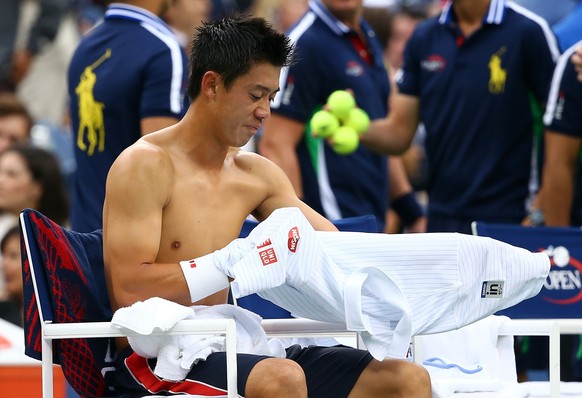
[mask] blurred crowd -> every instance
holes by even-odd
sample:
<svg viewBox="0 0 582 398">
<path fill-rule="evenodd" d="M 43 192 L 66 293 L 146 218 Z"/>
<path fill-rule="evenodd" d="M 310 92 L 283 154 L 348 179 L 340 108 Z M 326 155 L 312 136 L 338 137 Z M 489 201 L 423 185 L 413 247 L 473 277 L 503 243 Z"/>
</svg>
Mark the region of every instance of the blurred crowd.
<svg viewBox="0 0 582 398">
<path fill-rule="evenodd" d="M 105 0 L 1 0 L 0 6 L 0 316 L 16 324 L 21 324 L 22 283 L 20 279 L 17 219 L 23 208 L 36 208 L 61 225 L 71 227 L 71 208 L 75 206 L 75 184 L 94 184 L 89 178 L 75 179 L 78 162 L 74 151 L 78 144 L 78 116 L 71 113 L 71 91 L 83 87 L 71 87 L 67 80 L 71 60 L 84 35 L 101 24 L 109 3 Z M 309 0 L 172 0 L 159 16 L 172 30 L 186 57 L 190 56 L 189 43 L 196 28 L 205 21 L 218 19 L 233 13 L 243 12 L 265 17 L 281 32 L 290 32 L 308 10 Z M 392 89 L 397 91 L 396 82 L 403 60 L 406 45 L 418 24 L 430 17 L 438 16 L 447 2 L 442 0 L 363 0 L 363 17 L 371 27 L 383 51 L 382 57 Z M 416 201 L 423 211 L 429 199 L 426 192 L 430 167 L 425 150 L 426 131 L 423 123 L 419 123 L 411 145 L 401 156 L 393 157 L 400 163 L 390 166 L 395 170 L 401 163 L 406 188 L 391 188 L 380 194 L 392 198 L 393 203 L 413 192 Z M 517 0 L 519 4 L 544 19 L 552 29 L 563 52 L 582 38 L 582 2 L 575 0 Z M 408 209 L 403 213 L 389 207 L 382 222 L 384 233 L 421 232 L 426 224 L 413 224 L 421 215 L 409 220 L 412 210 Z M 262 135 L 258 134 L 244 149 L 260 152 Z M 529 202 L 532 209 L 536 208 L 537 193 L 534 188 Z M 149 0 L 126 3 L 140 5 Z M 402 189 L 403 195 L 388 190 Z M 538 170 L 541 175 L 541 161 Z"/>
</svg>

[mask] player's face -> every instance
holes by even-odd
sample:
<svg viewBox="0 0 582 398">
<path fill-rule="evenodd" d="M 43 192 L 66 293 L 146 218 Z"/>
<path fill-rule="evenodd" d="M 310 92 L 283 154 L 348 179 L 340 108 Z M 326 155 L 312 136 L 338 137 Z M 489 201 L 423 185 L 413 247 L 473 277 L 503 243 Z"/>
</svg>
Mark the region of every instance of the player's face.
<svg viewBox="0 0 582 398">
<path fill-rule="evenodd" d="M 228 135 L 229 145 L 239 147 L 245 145 L 258 131 L 264 120 L 270 116 L 270 104 L 279 89 L 279 80 L 280 68 L 267 63 L 259 63 L 252 67 L 249 72 L 235 80 L 229 90 L 224 92 L 224 99 L 221 103 L 223 119 L 226 124 L 223 129 Z"/>
</svg>

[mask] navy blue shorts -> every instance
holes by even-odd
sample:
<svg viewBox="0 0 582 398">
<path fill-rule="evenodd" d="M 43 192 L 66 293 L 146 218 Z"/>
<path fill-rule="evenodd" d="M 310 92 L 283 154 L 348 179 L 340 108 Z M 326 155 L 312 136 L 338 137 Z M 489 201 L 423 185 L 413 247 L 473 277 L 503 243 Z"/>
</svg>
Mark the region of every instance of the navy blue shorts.
<svg viewBox="0 0 582 398">
<path fill-rule="evenodd" d="M 215 353 L 193 367 L 185 380 L 178 382 L 166 381 L 154 375 L 155 360 L 142 358 L 128 348 L 119 354 L 115 379 L 117 393 L 125 397 L 139 397 L 151 393 L 159 395 L 173 395 L 180 393 L 203 396 L 226 396 L 226 353 Z M 347 397 L 362 372 L 372 359 L 368 352 L 344 346 L 324 347 L 313 346 L 303 348 L 295 344 L 287 349 L 287 358 L 297 362 L 304 370 L 307 380 L 308 394 L 309 398 L 338 398 Z M 244 397 L 246 381 L 253 367 L 260 361 L 269 357 L 247 354 L 237 354 L 238 394 Z"/>
</svg>

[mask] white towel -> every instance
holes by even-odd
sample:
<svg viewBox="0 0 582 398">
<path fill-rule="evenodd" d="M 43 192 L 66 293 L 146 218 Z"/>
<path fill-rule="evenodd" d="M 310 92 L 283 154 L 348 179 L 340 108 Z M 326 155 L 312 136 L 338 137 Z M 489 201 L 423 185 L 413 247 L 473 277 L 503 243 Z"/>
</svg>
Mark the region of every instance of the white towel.
<svg viewBox="0 0 582 398">
<path fill-rule="evenodd" d="M 113 325 L 119 328 L 124 328 L 143 335 L 148 335 L 156 331 L 168 331 L 179 321 L 187 318 L 194 313 L 193 309 L 178 304 L 174 302 L 157 297 L 153 297 L 144 301 L 139 301 L 128 307 L 121 308 L 116 311 L 112 318 Z"/>
<path fill-rule="evenodd" d="M 507 317 L 493 315 L 457 330 L 436 334 L 423 336 L 416 342 L 422 345 L 422 358 L 416 358 L 421 360 L 431 376 L 433 398 L 459 397 L 500 397 L 517 398 L 529 396 L 529 391 L 517 383 L 517 378 L 513 345 L 513 336 L 499 336 L 498 332 L 503 323 L 509 321 Z"/>
<path fill-rule="evenodd" d="M 185 319 L 234 319 L 237 325 L 237 352 L 280 357 L 285 357 L 285 351 L 282 344 L 276 340 L 269 341 L 260 324 L 261 319 L 258 315 L 239 307 L 228 305 L 186 307 L 164 299 L 155 297 L 115 311 L 112 321 L 114 326 L 140 333 L 140 336 L 132 336 L 128 338 L 130 344 L 135 353 L 146 358 L 158 358 L 154 373 L 165 380 L 182 380 L 186 377 L 192 366 L 206 359 L 211 353 L 225 351 L 225 337 L 217 335 L 171 335 L 151 336 L 152 331 L 168 331 L 179 321 Z M 166 310 L 167 316 L 149 316 L 149 314 L 160 314 Z"/>
<path fill-rule="evenodd" d="M 513 336 L 500 336 L 498 332 L 501 326 L 510 319 L 505 316 L 498 316 L 492 315 L 460 329 L 443 333 L 421 336 L 423 358 L 416 358 L 424 363 L 431 376 L 431 380 L 444 378 L 453 379 L 488 379 L 505 381 L 511 383 L 517 383 L 517 375 L 515 365 L 515 357 L 513 343 Z M 473 371 L 480 367 L 482 371 Z M 426 361 L 435 357 L 434 361 Z"/>
</svg>

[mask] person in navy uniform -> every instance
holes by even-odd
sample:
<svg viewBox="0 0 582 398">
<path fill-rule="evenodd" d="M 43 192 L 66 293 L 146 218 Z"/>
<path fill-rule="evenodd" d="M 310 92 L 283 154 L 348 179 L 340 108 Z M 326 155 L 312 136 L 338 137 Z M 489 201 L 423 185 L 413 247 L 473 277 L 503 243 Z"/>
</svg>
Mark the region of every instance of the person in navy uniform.
<svg viewBox="0 0 582 398">
<path fill-rule="evenodd" d="M 390 92 L 390 85 L 383 57 L 383 50 L 370 25 L 363 18 L 363 1 L 314 0 L 310 2 L 308 11 L 287 34 L 295 43 L 298 59 L 293 65 L 283 70 L 280 83 L 281 91 L 271 105 L 273 116 L 266 122 L 259 143 L 259 152 L 281 166 L 291 180 L 300 198 L 329 220 L 372 214 L 376 216 L 379 231 L 383 231 L 386 213 L 390 206 L 388 192 L 398 209 L 397 213 L 411 232 L 424 232 L 426 218 L 416 200 L 400 159 L 395 157 L 387 162 L 386 156 L 373 152 L 363 144 L 352 154 L 347 156 L 336 153 L 327 141 L 312 137 L 309 124 L 312 115 L 326 104 L 328 96 L 336 90 L 351 89 L 359 107 L 366 111 L 371 119 L 384 118 L 388 111 L 387 103 Z"/>
<path fill-rule="evenodd" d="M 426 129 L 426 153 L 428 164 L 428 232 L 470 232 L 471 221 L 480 221 L 518 224 L 526 218 L 529 199 L 536 193 L 538 168 L 535 157 L 533 107 L 541 115 L 554 67 L 559 51 L 556 40 L 547 23 L 540 17 L 513 3 L 502 0 L 479 0 L 471 1 L 449 0 L 440 14 L 419 24 L 406 46 L 402 73 L 398 78 L 399 92 L 392 101 L 389 117 L 373 123 L 363 140 L 378 150 L 390 153 L 400 153 L 409 146 L 419 122 L 423 122 Z"/>
<path fill-rule="evenodd" d="M 119 154 L 143 135 L 175 123 L 184 114 L 187 103 L 185 92 L 187 73 L 186 55 L 169 27 L 158 17 L 170 6 L 170 0 L 141 0 L 113 3 L 106 10 L 103 21 L 85 35 L 79 44 L 70 63 L 68 74 L 68 87 L 70 98 L 70 109 L 77 167 L 74 177 L 71 224 L 73 230 L 84 232 L 102 228 L 102 210 L 105 193 L 105 182 L 110 166 Z"/>
</svg>

